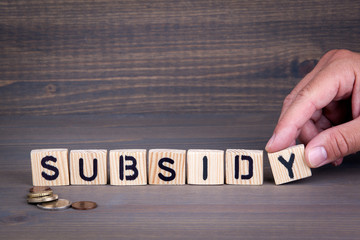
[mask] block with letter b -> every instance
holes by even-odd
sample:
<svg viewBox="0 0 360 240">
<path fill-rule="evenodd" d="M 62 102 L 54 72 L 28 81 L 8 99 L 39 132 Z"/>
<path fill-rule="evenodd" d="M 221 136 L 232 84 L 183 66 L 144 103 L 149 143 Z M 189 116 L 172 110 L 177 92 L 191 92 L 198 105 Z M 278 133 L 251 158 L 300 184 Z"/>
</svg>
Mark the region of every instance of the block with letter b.
<svg viewBox="0 0 360 240">
<path fill-rule="evenodd" d="M 305 161 L 304 150 L 304 145 L 300 144 L 283 150 L 278 152 L 272 153 L 268 153 L 268 156 L 273 174 L 276 185 L 277 185 L 297 180 L 311 176 L 311 172 L 310 168 L 306 165 Z"/>
<path fill-rule="evenodd" d="M 31 151 L 31 157 L 32 177 L 34 186 L 48 186 L 69 185 L 69 177 L 68 154 L 68 149 L 38 149 Z"/>
<path fill-rule="evenodd" d="M 70 177 L 72 185 L 91 185 L 96 184 L 100 185 L 103 184 L 107 184 L 107 150 L 70 150 Z"/>
<path fill-rule="evenodd" d="M 263 185 L 263 150 L 255 150 L 233 149 L 226 149 L 226 184 L 231 184 L 254 185 Z"/>
<path fill-rule="evenodd" d="M 187 174 L 188 184 L 209 184 L 211 185 L 224 184 L 224 150 L 211 150 L 193 149 L 189 149 L 187 155 Z"/>
<path fill-rule="evenodd" d="M 164 184 L 181 185 L 185 184 L 186 179 L 185 170 L 185 166 L 186 150 L 162 149 L 153 149 L 149 151 L 149 184 Z"/>
<path fill-rule="evenodd" d="M 146 149 L 121 149 L 119 150 L 110 150 L 109 156 L 110 166 L 110 185 L 147 185 L 146 156 Z"/>
</svg>

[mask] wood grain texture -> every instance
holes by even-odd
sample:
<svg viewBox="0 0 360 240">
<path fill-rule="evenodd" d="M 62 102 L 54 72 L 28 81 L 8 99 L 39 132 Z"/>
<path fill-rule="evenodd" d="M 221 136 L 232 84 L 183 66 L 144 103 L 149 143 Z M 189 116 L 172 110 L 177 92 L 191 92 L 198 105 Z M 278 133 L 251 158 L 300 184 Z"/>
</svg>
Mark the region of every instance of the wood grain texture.
<svg viewBox="0 0 360 240">
<path fill-rule="evenodd" d="M 224 184 L 224 164 L 225 166 L 224 157 L 224 150 L 197 149 L 189 149 L 187 153 L 187 184 L 206 185 L 211 185 Z"/>
<path fill-rule="evenodd" d="M 260 186 L 241 187 L 233 185 L 207 186 L 195 185 L 171 186 L 130 186 L 126 187 L 105 185 L 56 186 L 51 188 L 61 197 L 72 201 L 87 200 L 98 202 L 98 209 L 81 213 L 70 209 L 58 212 L 46 212 L 26 203 L 25 197 L 31 185 L 31 168 L 29 158 L 30 151 L 41 146 L 52 148 L 57 146 L 81 149 L 88 147 L 115 149 L 120 147 L 143 146 L 149 149 L 162 146 L 187 148 L 193 146 L 204 148 L 209 146 L 219 149 L 241 146 L 248 149 L 262 149 L 271 134 L 274 126 L 266 121 L 270 116 L 260 113 L 238 115 L 206 115 L 202 116 L 190 115 L 162 116 L 143 119 L 132 116 L 125 118 L 116 118 L 102 115 L 90 116 L 68 116 L 63 118 L 58 116 L 28 117 L 1 117 L 0 133 L 0 202 L 0 232 L 5 239 L 42 239 L 45 235 L 55 239 L 116 239 L 120 236 L 137 239 L 272 239 L 357 239 L 360 234 L 360 205 L 359 201 L 360 167 L 359 154 L 346 158 L 341 166 L 335 167 L 330 165 L 312 170 L 313 177 L 280 186 L 275 185 L 267 157 L 264 154 L 264 184 Z"/>
<path fill-rule="evenodd" d="M 146 149 L 120 149 L 118 150 L 110 150 L 109 154 L 110 176 L 110 185 L 147 185 L 147 166 Z M 123 158 L 123 179 L 120 178 L 120 159 L 121 155 Z M 126 160 L 129 156 L 135 158 L 136 164 L 131 160 Z M 133 167 L 137 169 L 136 172 L 132 169 Z M 129 163 L 129 169 L 126 167 Z M 136 174 L 138 175 L 134 180 L 135 175 Z M 130 175 L 131 179 L 127 179 Z"/>
<path fill-rule="evenodd" d="M 69 177 L 68 154 L 68 149 L 36 149 L 31 151 L 31 159 L 32 177 L 32 181 L 34 186 L 50 186 L 69 185 Z M 44 157 L 48 157 L 52 158 L 48 160 L 44 163 L 49 167 L 44 168 L 41 163 Z M 41 174 L 44 173 L 50 177 L 57 177 L 50 180 L 45 179 Z M 57 173 L 51 168 L 53 167 L 57 168 Z"/>
<path fill-rule="evenodd" d="M 70 150 L 70 179 L 71 185 L 102 185 L 107 184 L 107 150 L 99 149 L 93 150 Z"/>
<path fill-rule="evenodd" d="M 256 150 L 234 149 L 226 149 L 225 165 L 226 173 L 225 175 L 226 179 L 226 184 L 231 184 L 252 185 L 263 185 L 263 150 Z M 236 174 L 235 172 L 236 168 L 235 159 L 238 155 L 238 173 L 237 179 L 235 178 Z M 246 159 L 242 160 L 242 156 L 246 156 L 251 158 L 251 162 Z M 252 171 L 251 170 L 252 175 L 250 177 L 250 163 Z M 243 176 L 247 176 L 250 178 L 243 178 Z"/>
<path fill-rule="evenodd" d="M 284 97 L 301 77 L 299 67 L 303 61 L 318 59 L 327 51 L 334 48 L 345 48 L 360 52 L 359 39 L 360 6 L 356 2 L 303 0 L 291 2 L 284 0 L 274 2 L 229 0 L 225 1 L 114 1 L 110 0 L 94 1 L 58 1 L 50 3 L 37 0 L 33 1 L 13 1 L 1 3 L 0 58 L 0 115 L 48 115 L 108 113 L 120 114 L 175 113 L 238 113 L 259 111 L 270 112 L 278 111 Z"/>
<path fill-rule="evenodd" d="M 185 168 L 186 158 L 186 150 L 168 149 L 150 149 L 149 152 L 149 161 L 148 159 L 149 171 L 148 173 L 149 177 L 149 184 L 162 184 L 181 185 L 185 184 L 186 178 L 186 172 Z M 162 167 L 159 166 L 159 161 L 164 158 L 172 159 L 173 163 L 169 162 L 169 160 L 165 161 L 161 164 Z M 159 175 L 163 175 L 161 176 L 165 179 L 161 179 Z M 169 169 L 171 169 L 175 172 L 170 172 Z"/>
<path fill-rule="evenodd" d="M 0 232 L 3 239 L 116 239 L 120 237 L 130 239 L 269 239 L 273 240 L 322 239 L 359 239 L 360 233 L 360 173 L 360 154 L 348 157 L 340 167 L 326 166 L 312 170 L 313 177 L 276 187 L 269 164 L 264 154 L 264 184 L 260 186 L 242 187 L 230 185 L 212 186 L 162 186 L 62 186 L 52 187 L 59 196 L 73 201 L 90 200 L 97 202 L 99 206 L 96 210 L 78 213 L 70 209 L 60 212 L 44 212 L 26 203 L 25 196 L 31 186 L 30 150 L 39 148 L 96 149 L 168 148 L 173 149 L 226 149 L 230 148 L 263 149 L 277 122 L 283 99 L 326 51 L 336 48 L 344 48 L 360 52 L 360 3 L 352 0 L 327 0 L 271 1 L 249 0 L 177 1 L 173 0 L 135 1 L 88 0 L 30 1 L 0 1 Z"/>
<path fill-rule="evenodd" d="M 300 144 L 283 150 L 278 152 L 272 153 L 268 153 L 268 156 L 274 178 L 276 185 L 298 180 L 304 178 L 312 176 L 310 168 L 306 165 L 305 161 L 304 150 L 304 145 Z M 280 162 L 280 156 L 285 161 L 289 163 L 293 157 L 293 162 L 291 162 L 286 168 L 284 163 Z"/>
</svg>

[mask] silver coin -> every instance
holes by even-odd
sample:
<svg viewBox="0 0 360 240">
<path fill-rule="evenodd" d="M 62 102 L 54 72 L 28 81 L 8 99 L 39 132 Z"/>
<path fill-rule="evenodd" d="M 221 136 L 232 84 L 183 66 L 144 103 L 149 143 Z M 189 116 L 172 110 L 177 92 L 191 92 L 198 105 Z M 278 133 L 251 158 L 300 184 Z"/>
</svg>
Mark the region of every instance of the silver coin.
<svg viewBox="0 0 360 240">
<path fill-rule="evenodd" d="M 28 203 L 41 203 L 54 201 L 58 199 L 58 195 L 57 194 L 53 194 L 53 195 L 41 197 L 33 198 L 29 198 L 27 199 Z"/>
<path fill-rule="evenodd" d="M 69 200 L 65 199 L 58 199 L 58 200 L 50 202 L 48 202 L 37 204 L 37 208 L 38 207 L 45 210 L 61 210 L 69 208 L 71 206 L 71 202 Z"/>
</svg>

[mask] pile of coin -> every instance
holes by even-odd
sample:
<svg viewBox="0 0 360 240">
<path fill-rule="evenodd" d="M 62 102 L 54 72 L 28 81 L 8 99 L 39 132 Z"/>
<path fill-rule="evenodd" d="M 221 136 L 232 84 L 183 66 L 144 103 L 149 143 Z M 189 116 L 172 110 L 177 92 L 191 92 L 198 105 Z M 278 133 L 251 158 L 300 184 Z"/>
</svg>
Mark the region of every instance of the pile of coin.
<svg viewBox="0 0 360 240">
<path fill-rule="evenodd" d="M 70 207 L 71 203 L 71 202 L 65 199 L 59 199 L 58 195 L 53 193 L 53 190 L 49 187 L 35 186 L 29 190 L 29 192 L 27 196 L 27 202 L 33 204 L 37 204 L 37 208 L 38 207 L 45 210 L 61 210 Z"/>
<path fill-rule="evenodd" d="M 88 210 L 93 209 L 97 207 L 97 205 L 95 202 L 87 201 L 81 201 L 73 203 L 72 204 L 69 200 L 63 199 L 59 199 L 58 195 L 53 193 L 53 190 L 49 187 L 35 186 L 29 190 L 29 192 L 27 196 L 27 202 L 33 204 L 37 204 L 37 207 L 41 209 L 48 210 L 61 210 L 69 208 L 70 206 L 74 209 L 81 210 Z"/>
</svg>

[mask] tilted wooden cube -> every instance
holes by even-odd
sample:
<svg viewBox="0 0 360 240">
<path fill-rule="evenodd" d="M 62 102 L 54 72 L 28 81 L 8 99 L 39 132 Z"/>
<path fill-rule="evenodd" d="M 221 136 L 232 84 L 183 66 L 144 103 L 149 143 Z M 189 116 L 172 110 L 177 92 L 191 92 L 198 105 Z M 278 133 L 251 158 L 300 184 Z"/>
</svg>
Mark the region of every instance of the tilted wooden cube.
<svg viewBox="0 0 360 240">
<path fill-rule="evenodd" d="M 268 153 L 268 156 L 276 185 L 277 185 L 297 180 L 311 176 L 311 172 L 310 168 L 306 165 L 305 161 L 304 150 L 304 145 L 303 144 L 290 147 L 281 151 L 273 153 Z"/>
<path fill-rule="evenodd" d="M 110 185 L 147 185 L 147 168 L 146 149 L 121 149 L 119 150 L 110 150 L 109 156 L 110 166 Z"/>
<path fill-rule="evenodd" d="M 107 150 L 103 150 L 99 149 L 100 150 L 70 150 L 70 177 L 71 181 L 70 181 L 72 185 L 96 185 L 107 184 Z"/>
<path fill-rule="evenodd" d="M 187 155 L 187 180 L 188 184 L 212 184 L 210 185 L 224 184 L 224 150 L 213 150 L 193 149 L 189 149 Z"/>
<path fill-rule="evenodd" d="M 226 149 L 226 184 L 231 184 L 254 185 L 263 185 L 263 150 L 255 150 L 233 149 Z"/>
<path fill-rule="evenodd" d="M 185 184 L 186 178 L 185 166 L 186 150 L 162 149 L 150 149 L 149 152 L 149 184 L 171 184 L 180 185 Z"/>
<path fill-rule="evenodd" d="M 68 155 L 68 149 L 38 149 L 31 151 L 31 160 L 32 174 L 33 186 L 48 186 L 69 185 L 69 178 Z"/>
</svg>

